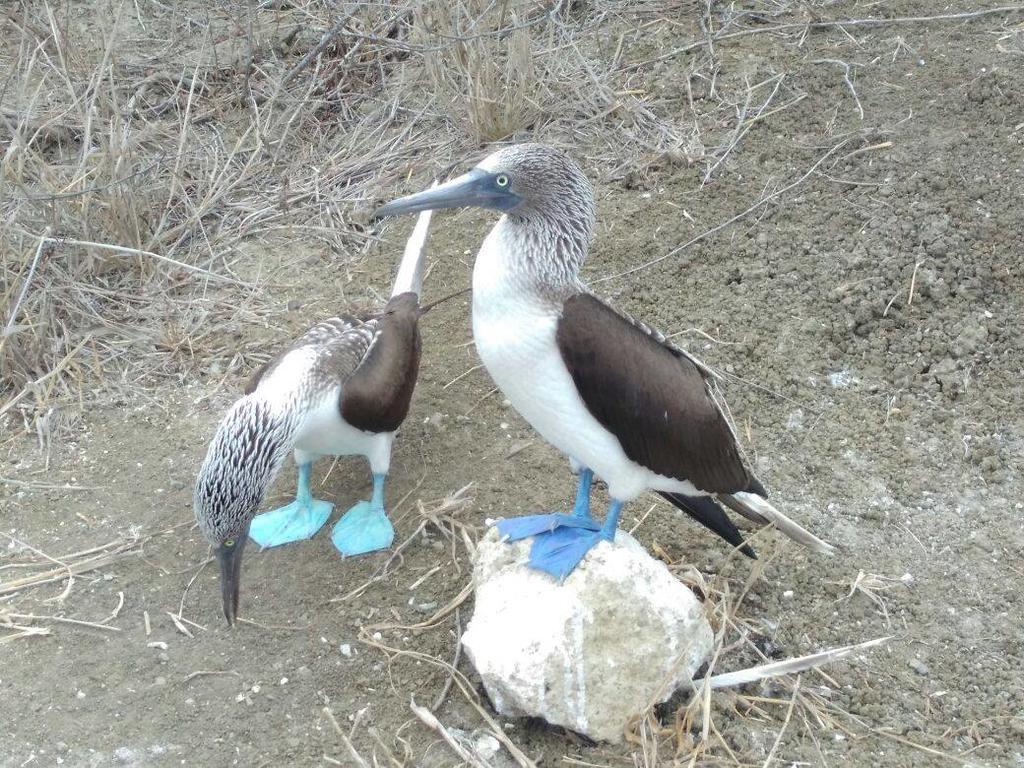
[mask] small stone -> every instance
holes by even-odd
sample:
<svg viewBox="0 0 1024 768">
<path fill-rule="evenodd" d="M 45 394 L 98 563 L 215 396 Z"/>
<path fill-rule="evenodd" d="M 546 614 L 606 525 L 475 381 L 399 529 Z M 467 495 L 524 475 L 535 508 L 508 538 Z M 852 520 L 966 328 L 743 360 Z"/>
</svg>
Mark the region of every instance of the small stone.
<svg viewBox="0 0 1024 768">
<path fill-rule="evenodd" d="M 688 684 L 711 650 L 713 634 L 698 600 L 661 562 L 651 557 L 629 534 L 619 530 L 613 543 L 600 541 L 563 583 L 527 565 L 532 539 L 509 544 L 500 541 L 494 528 L 479 542 L 474 570 L 475 612 L 463 636 L 463 644 L 499 714 L 510 716 L 534 716 L 602 741 L 622 743 L 627 722 L 652 704 L 668 700 L 677 688 Z"/>
<path fill-rule="evenodd" d="M 785 599 L 792 599 L 794 595 L 794 591 L 792 590 L 786 590 L 782 593 L 782 597 Z"/>
<path fill-rule="evenodd" d="M 930 673 L 929 667 L 919 659 L 914 658 L 908 662 L 908 666 L 917 674 L 923 676 L 928 676 Z"/>
<path fill-rule="evenodd" d="M 342 655 L 350 658 L 353 654 L 352 650 L 351 645 L 347 643 L 344 643 L 339 646 L 339 650 Z"/>
<path fill-rule="evenodd" d="M 79 689 L 76 693 L 76 698 L 81 699 L 87 698 L 86 697 L 86 695 L 84 691 L 80 690 Z"/>
<path fill-rule="evenodd" d="M 162 676 L 157 676 L 154 680 L 154 685 L 160 687 L 158 686 L 163 686 L 167 684 L 166 678 Z"/>
</svg>

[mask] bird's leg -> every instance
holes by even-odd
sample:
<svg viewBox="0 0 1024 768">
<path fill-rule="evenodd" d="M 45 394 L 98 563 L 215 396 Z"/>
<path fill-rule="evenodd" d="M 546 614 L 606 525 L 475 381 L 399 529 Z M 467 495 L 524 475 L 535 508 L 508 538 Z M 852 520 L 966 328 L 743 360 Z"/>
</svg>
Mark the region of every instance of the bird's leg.
<svg viewBox="0 0 1024 768">
<path fill-rule="evenodd" d="M 614 542 L 616 532 L 621 512 L 623 506 L 623 502 L 613 499 L 612 498 L 606 518 L 600 532 L 601 538 L 610 542 Z"/>
<path fill-rule="evenodd" d="M 599 530 L 580 528 L 560 527 L 550 532 L 537 535 L 531 550 L 529 563 L 532 567 L 550 574 L 561 581 L 567 577 L 585 557 L 588 551 L 602 539 L 613 543 L 623 503 L 613 499 L 604 523 Z"/>
<path fill-rule="evenodd" d="M 344 555 L 351 556 L 389 548 L 393 541 L 395 531 L 384 509 L 384 486 L 386 477 L 386 473 L 373 473 L 373 493 L 369 501 L 361 501 L 349 509 L 338 521 L 333 528 L 332 541 L 337 549 Z"/>
<path fill-rule="evenodd" d="M 262 547 L 267 548 L 310 538 L 323 526 L 329 517 L 333 508 L 333 504 L 313 498 L 310 486 L 312 462 L 306 462 L 299 465 L 296 498 L 292 503 L 256 516 L 250 526 L 249 536 Z"/>
<path fill-rule="evenodd" d="M 581 468 L 579 475 L 579 479 L 576 498 L 573 510 L 573 515 L 578 518 L 588 521 L 592 520 L 590 512 L 590 500 L 593 472 L 589 469 L 585 468 Z"/>
</svg>

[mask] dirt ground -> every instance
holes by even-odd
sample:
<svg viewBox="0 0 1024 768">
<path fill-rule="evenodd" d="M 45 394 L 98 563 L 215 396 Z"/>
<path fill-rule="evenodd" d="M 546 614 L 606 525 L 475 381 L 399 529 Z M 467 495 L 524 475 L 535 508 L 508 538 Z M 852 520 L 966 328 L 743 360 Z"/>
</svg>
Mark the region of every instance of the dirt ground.
<svg viewBox="0 0 1024 768">
<path fill-rule="evenodd" d="M 738 27 L 805 25 L 715 41 L 722 82 L 760 82 L 784 72 L 786 92 L 745 131 L 708 184 L 698 144 L 720 147 L 736 136 L 736 114 L 719 113 L 713 134 L 624 169 L 593 144 L 578 144 L 557 120 L 520 134 L 571 145 L 597 185 L 600 226 L 585 272 L 595 291 L 663 330 L 726 375 L 726 395 L 755 466 L 779 507 L 841 548 L 833 559 L 812 555 L 768 533 L 757 565 L 730 555 L 723 544 L 651 496 L 628 507 L 624 522 L 646 546 L 677 566 L 691 564 L 734 596 L 750 588 L 737 612 L 771 658 L 782 658 L 885 636 L 890 643 L 800 679 L 810 698 L 791 699 L 793 680 L 713 695 L 715 735 L 694 765 L 1024 766 L 1024 387 L 1024 16 L 820 28 L 807 21 L 970 12 L 986 4 L 899 2 L 805 4 L 784 13 L 768 2 Z M 430 707 L 448 679 L 459 629 L 472 615 L 472 597 L 446 612 L 470 579 L 463 533 L 478 538 L 488 518 L 566 507 L 574 486 L 564 461 L 505 404 L 474 356 L 466 296 L 441 306 L 423 320 L 424 361 L 412 409 L 398 439 L 388 493 L 402 551 L 341 561 L 324 531 L 309 542 L 245 556 L 240 626 L 228 630 L 221 615 L 217 573 L 192 519 L 191 483 L 217 423 L 265 352 L 318 319 L 386 292 L 411 220 L 386 224 L 381 242 L 357 254 L 336 251 L 298 232 L 253 244 L 246 272 L 272 283 L 272 313 L 222 329 L 248 355 L 241 370 L 229 354 L 92 405 L 63 404 L 59 436 L 43 441 L 32 424 L 7 414 L 0 478 L 0 585 L 37 570 L 41 561 L 120 542 L 99 568 L 41 585 L 0 594 L 0 613 L 59 618 L 6 620 L 50 632 L 36 637 L 0 629 L 0 766 L 356 765 L 346 742 L 373 765 L 448 766 L 462 761 L 410 712 L 410 699 Z M 637 64 L 634 88 L 657 92 L 665 112 L 684 113 L 715 97 L 711 78 L 687 78 L 691 52 L 665 55 L 702 37 L 691 17 L 619 39 L 638 19 L 627 11 L 610 19 L 610 55 Z M 674 712 L 664 712 L 657 756 L 646 739 L 613 749 L 537 723 L 503 719 L 483 707 L 536 765 L 617 766 L 664 764 L 689 754 L 702 729 L 673 734 Z M 468 212 L 435 216 L 426 300 L 468 286 L 474 251 L 493 217 Z M 316 466 L 315 492 L 343 509 L 368 494 L 369 476 L 360 459 Z M 435 712 L 444 725 L 472 734 L 489 727 L 456 686 Z M 681 252 L 631 275 L 619 274 L 659 257 L 779 191 L 779 195 Z M 750 649 L 739 642 L 717 662 L 720 671 L 757 663 Z M 378 199 L 416 188 L 435 166 L 424 156 L 412 183 L 379 189 Z M 264 507 L 288 500 L 295 475 L 288 467 Z M 491 764 L 515 765 L 503 748 Z M 463 658 L 459 669 L 479 684 Z"/>
</svg>

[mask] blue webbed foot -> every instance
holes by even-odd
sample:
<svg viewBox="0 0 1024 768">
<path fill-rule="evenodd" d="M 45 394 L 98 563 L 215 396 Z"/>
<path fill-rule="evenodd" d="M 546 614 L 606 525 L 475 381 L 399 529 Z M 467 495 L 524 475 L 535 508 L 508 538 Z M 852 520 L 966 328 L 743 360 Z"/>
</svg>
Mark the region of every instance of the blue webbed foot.
<svg viewBox="0 0 1024 768">
<path fill-rule="evenodd" d="M 332 534 L 332 543 L 344 556 L 352 556 L 389 548 L 393 542 L 395 531 L 382 505 L 375 504 L 371 501 L 360 501 L 346 512 L 334 526 Z"/>
<path fill-rule="evenodd" d="M 560 527 L 548 533 L 537 535 L 530 552 L 529 565 L 536 569 L 546 572 L 560 581 L 564 580 L 584 558 L 589 550 L 603 538 L 602 534 L 598 531 L 581 528 Z"/>
<path fill-rule="evenodd" d="M 307 539 L 315 535 L 326 522 L 333 508 L 333 504 L 308 497 L 304 499 L 298 499 L 280 508 L 257 515 L 251 522 L 249 536 L 263 548 L 272 547 Z"/>
<path fill-rule="evenodd" d="M 508 519 L 499 521 L 496 525 L 500 535 L 510 541 L 515 541 L 533 536 L 549 533 L 561 528 L 584 529 L 595 531 L 599 529 L 599 525 L 593 520 L 576 516 L 556 513 L 532 515 Z"/>
<path fill-rule="evenodd" d="M 613 498 L 605 522 L 599 527 L 591 520 L 587 520 L 590 526 L 559 527 L 552 531 L 537 535 L 530 552 L 529 565 L 547 573 L 562 581 L 568 576 L 585 557 L 591 548 L 601 540 L 614 542 L 618 522 L 623 504 Z M 578 522 L 580 517 L 574 517 Z"/>
</svg>

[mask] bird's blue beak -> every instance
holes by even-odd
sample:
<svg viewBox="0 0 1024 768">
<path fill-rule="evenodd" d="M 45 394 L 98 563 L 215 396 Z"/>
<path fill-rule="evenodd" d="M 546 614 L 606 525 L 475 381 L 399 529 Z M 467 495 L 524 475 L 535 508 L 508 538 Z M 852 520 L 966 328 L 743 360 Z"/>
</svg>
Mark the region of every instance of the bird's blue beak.
<svg viewBox="0 0 1024 768">
<path fill-rule="evenodd" d="M 496 179 L 501 176 L 476 168 L 450 181 L 422 192 L 402 197 L 386 204 L 375 211 L 372 220 L 408 213 L 414 213 L 429 210 L 468 207 L 481 207 L 505 211 L 515 208 L 522 199 L 506 187 L 498 186 Z"/>
<path fill-rule="evenodd" d="M 220 566 L 223 607 L 224 614 L 229 626 L 233 625 L 237 617 L 240 587 L 240 574 L 244 547 L 248 537 L 246 533 L 236 540 L 230 540 L 230 545 L 226 543 L 215 548 L 215 554 Z"/>
</svg>

